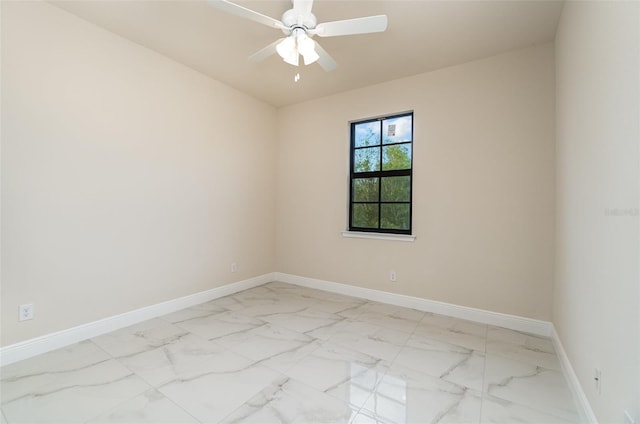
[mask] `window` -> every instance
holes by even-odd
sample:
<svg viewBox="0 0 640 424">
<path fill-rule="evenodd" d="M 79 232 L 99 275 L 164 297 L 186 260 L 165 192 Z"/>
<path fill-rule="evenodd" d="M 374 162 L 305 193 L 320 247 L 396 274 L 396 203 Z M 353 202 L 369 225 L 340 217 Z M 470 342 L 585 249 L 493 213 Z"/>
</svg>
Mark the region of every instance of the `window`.
<svg viewBox="0 0 640 424">
<path fill-rule="evenodd" d="M 398 115 L 355 122 L 351 123 L 351 145 L 349 231 L 404 234 L 411 234 L 413 112 Z"/>
</svg>

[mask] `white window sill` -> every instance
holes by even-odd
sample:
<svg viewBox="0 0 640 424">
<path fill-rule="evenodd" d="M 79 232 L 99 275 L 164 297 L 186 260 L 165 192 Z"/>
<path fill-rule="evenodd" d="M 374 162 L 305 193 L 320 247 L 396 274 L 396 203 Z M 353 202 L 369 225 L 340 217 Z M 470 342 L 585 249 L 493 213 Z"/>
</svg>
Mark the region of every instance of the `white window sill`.
<svg viewBox="0 0 640 424">
<path fill-rule="evenodd" d="M 356 238 L 373 239 L 388 240 L 408 242 L 414 242 L 417 236 L 409 235 L 378 233 L 357 232 L 351 231 L 343 231 L 341 236 L 348 238 Z"/>
</svg>

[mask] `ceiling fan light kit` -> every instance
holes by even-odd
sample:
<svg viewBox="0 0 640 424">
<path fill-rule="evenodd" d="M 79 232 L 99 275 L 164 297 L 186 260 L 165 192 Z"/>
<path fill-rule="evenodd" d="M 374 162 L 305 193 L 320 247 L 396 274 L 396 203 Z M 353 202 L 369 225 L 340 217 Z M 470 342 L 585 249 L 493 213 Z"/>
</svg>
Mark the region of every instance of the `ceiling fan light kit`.
<svg viewBox="0 0 640 424">
<path fill-rule="evenodd" d="M 279 55 L 285 62 L 297 67 L 299 63 L 299 55 L 303 55 L 304 64 L 307 65 L 311 64 L 317 61 L 320 57 L 315 49 L 315 43 L 306 33 L 302 28 L 295 28 L 290 35 L 283 39 L 276 46 L 276 50 Z"/>
<path fill-rule="evenodd" d="M 298 66 L 299 57 L 295 39 L 291 37 L 285 38 L 277 44 L 276 49 L 277 52 L 284 61 L 294 66 Z"/>
<path fill-rule="evenodd" d="M 326 71 L 331 71 L 338 66 L 334 59 L 316 42 L 311 38 L 315 35 L 322 37 L 372 33 L 385 31 L 387 26 L 387 15 L 379 15 L 317 24 L 317 19 L 311 11 L 314 0 L 292 0 L 293 8 L 285 11 L 280 21 L 241 6 L 226 0 L 209 0 L 212 6 L 224 11 L 283 31 L 286 37 L 276 41 L 250 56 L 250 60 L 261 61 L 276 53 L 287 63 L 295 66 L 299 66 L 299 56 L 303 57 L 304 64 L 309 65 L 316 62 Z"/>
</svg>

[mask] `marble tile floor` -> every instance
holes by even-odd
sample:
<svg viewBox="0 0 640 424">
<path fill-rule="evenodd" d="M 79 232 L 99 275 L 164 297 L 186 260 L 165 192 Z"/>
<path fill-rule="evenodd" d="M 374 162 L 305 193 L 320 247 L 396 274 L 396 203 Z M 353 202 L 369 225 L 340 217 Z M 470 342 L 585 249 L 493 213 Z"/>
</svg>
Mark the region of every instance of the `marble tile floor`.
<svg viewBox="0 0 640 424">
<path fill-rule="evenodd" d="M 281 283 L 274 282 L 122 329 L 52 352 L 0 368 L 1 423 L 381 423 L 577 423 L 580 419 L 550 339 L 482 324 Z"/>
</svg>

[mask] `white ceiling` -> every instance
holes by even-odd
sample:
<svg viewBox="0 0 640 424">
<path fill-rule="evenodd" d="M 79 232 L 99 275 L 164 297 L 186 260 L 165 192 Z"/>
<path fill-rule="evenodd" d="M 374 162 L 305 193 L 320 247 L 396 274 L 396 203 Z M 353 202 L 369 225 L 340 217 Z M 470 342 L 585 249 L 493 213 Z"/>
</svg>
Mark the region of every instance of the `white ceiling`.
<svg viewBox="0 0 640 424">
<path fill-rule="evenodd" d="M 226 13 L 210 6 L 205 0 L 154 1 L 105 0 L 83 1 L 53 0 L 53 4 L 132 41 L 156 51 L 207 75 L 275 106 L 284 106 L 315 98 L 421 73 L 553 40 L 562 7 L 562 1 L 524 0 L 497 1 L 358 0 L 315 0 L 313 7 L 318 23 L 386 13 L 389 23 L 385 33 L 337 37 L 315 38 L 338 61 L 339 67 L 331 72 L 325 72 L 316 64 L 297 68 L 285 63 L 276 55 L 260 63 L 248 62 L 248 56 L 282 36 L 282 32 Z M 279 20 L 283 12 L 291 7 L 291 0 L 236 0 L 238 4 Z M 301 78 L 299 82 L 294 82 L 294 76 L 299 71 Z"/>
</svg>

